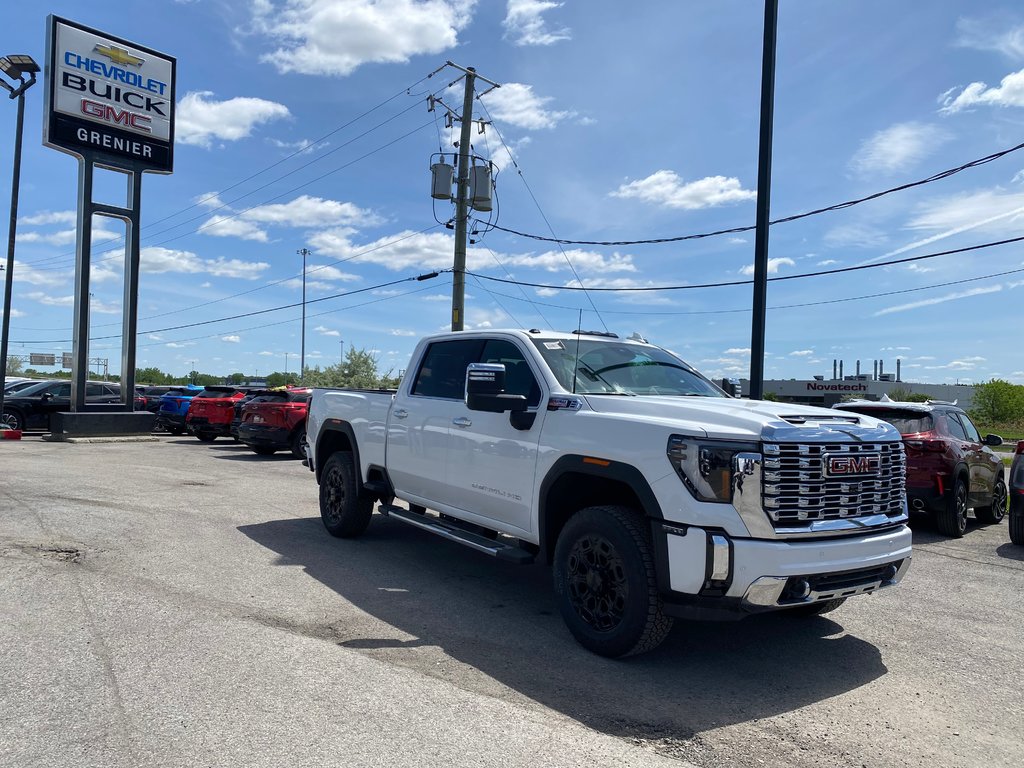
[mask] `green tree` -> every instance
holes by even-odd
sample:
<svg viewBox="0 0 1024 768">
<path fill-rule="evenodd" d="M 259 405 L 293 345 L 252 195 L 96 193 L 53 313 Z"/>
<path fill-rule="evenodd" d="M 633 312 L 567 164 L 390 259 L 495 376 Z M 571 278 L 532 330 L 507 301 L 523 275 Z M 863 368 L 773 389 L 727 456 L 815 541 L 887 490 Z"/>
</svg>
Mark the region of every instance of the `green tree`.
<svg viewBox="0 0 1024 768">
<path fill-rule="evenodd" d="M 890 400 L 902 402 L 925 402 L 929 399 L 928 395 L 921 393 L 914 393 L 901 387 L 897 387 L 889 390 L 886 394 Z"/>
<path fill-rule="evenodd" d="M 318 366 L 311 369 L 307 367 L 304 381 L 308 386 L 323 387 L 339 387 L 372 389 L 397 387 L 398 380 L 391 375 L 391 371 L 381 374 L 378 369 L 378 359 L 370 352 L 364 349 L 357 349 L 350 347 L 343 362 L 322 369 Z"/>
<path fill-rule="evenodd" d="M 1011 423 L 1024 420 L 1024 386 L 1013 384 L 1001 379 L 993 379 L 988 382 L 975 385 L 973 403 L 969 413 L 975 421 L 988 425 Z"/>
<path fill-rule="evenodd" d="M 19 357 L 13 356 L 8 356 L 6 362 L 6 375 L 10 376 L 13 375 L 18 375 L 22 370 L 22 361 Z"/>
<path fill-rule="evenodd" d="M 286 373 L 278 372 L 269 373 L 265 378 L 267 388 L 275 388 L 284 386 L 297 384 L 299 378 L 297 372 L 290 372 Z"/>
<path fill-rule="evenodd" d="M 175 379 L 154 366 L 140 369 L 136 368 L 135 379 L 137 383 L 142 384 L 162 385 L 172 383 Z"/>
<path fill-rule="evenodd" d="M 245 373 L 237 372 L 230 375 L 227 379 L 227 383 L 235 385 L 240 385 L 244 383 L 246 379 Z"/>
</svg>

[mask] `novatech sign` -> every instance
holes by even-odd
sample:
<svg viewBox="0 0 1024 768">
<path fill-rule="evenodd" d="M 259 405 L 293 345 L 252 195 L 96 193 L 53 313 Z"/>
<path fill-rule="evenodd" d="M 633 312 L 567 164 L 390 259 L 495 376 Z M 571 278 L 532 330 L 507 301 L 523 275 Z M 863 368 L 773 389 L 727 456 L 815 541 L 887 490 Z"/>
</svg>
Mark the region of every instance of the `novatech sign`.
<svg viewBox="0 0 1024 768">
<path fill-rule="evenodd" d="M 806 382 L 807 391 L 856 392 L 866 392 L 870 388 L 865 384 L 858 383 L 854 384 L 832 383 Z"/>
<path fill-rule="evenodd" d="M 44 145 L 80 156 L 92 155 L 102 164 L 120 168 L 169 173 L 173 171 L 173 155 L 176 59 L 158 52 L 51 15 L 46 68 L 47 100 L 44 121 Z"/>
</svg>

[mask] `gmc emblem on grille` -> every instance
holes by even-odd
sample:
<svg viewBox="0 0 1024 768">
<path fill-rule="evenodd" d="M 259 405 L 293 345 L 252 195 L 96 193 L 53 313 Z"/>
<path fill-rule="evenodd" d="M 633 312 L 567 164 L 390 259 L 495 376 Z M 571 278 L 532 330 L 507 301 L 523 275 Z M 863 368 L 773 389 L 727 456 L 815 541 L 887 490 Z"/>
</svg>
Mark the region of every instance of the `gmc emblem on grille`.
<svg viewBox="0 0 1024 768">
<path fill-rule="evenodd" d="M 839 455 L 825 454 L 824 459 L 825 474 L 829 476 L 846 476 L 876 474 L 880 468 L 880 454 Z"/>
</svg>

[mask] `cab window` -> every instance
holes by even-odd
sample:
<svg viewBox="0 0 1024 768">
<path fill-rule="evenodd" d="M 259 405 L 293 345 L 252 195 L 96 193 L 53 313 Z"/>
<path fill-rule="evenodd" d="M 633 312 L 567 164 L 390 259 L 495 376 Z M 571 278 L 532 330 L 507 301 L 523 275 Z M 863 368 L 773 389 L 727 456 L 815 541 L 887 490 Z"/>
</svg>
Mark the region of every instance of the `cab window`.
<svg viewBox="0 0 1024 768">
<path fill-rule="evenodd" d="M 513 343 L 507 340 L 499 340 L 493 339 L 486 342 L 481 358 L 479 362 L 504 364 L 506 372 L 504 391 L 508 394 L 521 395 L 527 398 L 528 407 L 535 407 L 539 405 L 540 399 L 540 387 L 525 357 L 519 348 Z"/>
<path fill-rule="evenodd" d="M 960 422 L 955 413 L 948 412 L 944 415 L 946 416 L 947 429 L 950 435 L 955 438 L 966 441 L 968 439 L 966 432 Z"/>
<path fill-rule="evenodd" d="M 982 442 L 979 432 L 966 414 L 956 414 L 963 426 L 968 440 L 979 443 Z"/>
<path fill-rule="evenodd" d="M 484 339 L 459 339 L 447 341 L 433 342 L 427 349 L 411 390 L 411 395 L 418 396 L 462 400 L 464 396 L 466 370 L 469 364 L 477 361 L 484 345 Z"/>
</svg>

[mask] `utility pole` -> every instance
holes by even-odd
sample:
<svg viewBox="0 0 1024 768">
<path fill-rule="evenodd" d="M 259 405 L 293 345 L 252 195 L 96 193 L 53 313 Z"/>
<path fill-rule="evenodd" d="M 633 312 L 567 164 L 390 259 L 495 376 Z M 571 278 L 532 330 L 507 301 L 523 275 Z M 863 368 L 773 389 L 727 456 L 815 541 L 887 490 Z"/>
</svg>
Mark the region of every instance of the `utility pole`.
<svg viewBox="0 0 1024 768">
<path fill-rule="evenodd" d="M 305 341 L 306 319 L 306 261 L 307 257 L 311 252 L 305 247 L 295 252 L 303 257 L 302 283 L 302 312 L 301 345 L 300 370 L 299 382 L 302 383 L 304 379 L 305 365 Z"/>
<path fill-rule="evenodd" d="M 767 290 L 768 256 L 773 120 L 778 0 L 765 0 L 762 63 L 762 78 L 758 177 L 757 192 L 753 300 L 750 381 L 749 397 L 753 400 L 762 399 L 764 383 L 764 357 Z"/>
<path fill-rule="evenodd" d="M 452 331 L 464 330 L 465 278 L 469 201 L 471 136 L 473 99 L 475 94 L 474 88 L 477 77 L 495 88 L 500 87 L 499 84 L 477 74 L 474 67 L 465 68 L 447 60 L 446 65 L 462 71 L 465 77 L 465 85 L 460 134 L 456 202 L 454 256 L 452 298 Z"/>
<path fill-rule="evenodd" d="M 340 364 L 344 365 L 344 340 L 339 338 L 340 350 Z"/>
<path fill-rule="evenodd" d="M 285 351 L 285 383 L 287 386 L 288 380 L 288 361 L 289 353 Z"/>
<path fill-rule="evenodd" d="M 452 301 L 452 331 L 461 331 L 464 327 L 465 278 L 468 218 L 469 165 L 473 99 L 476 74 L 475 69 L 471 67 L 465 70 L 465 88 L 461 124 L 458 168 Z"/>
</svg>

